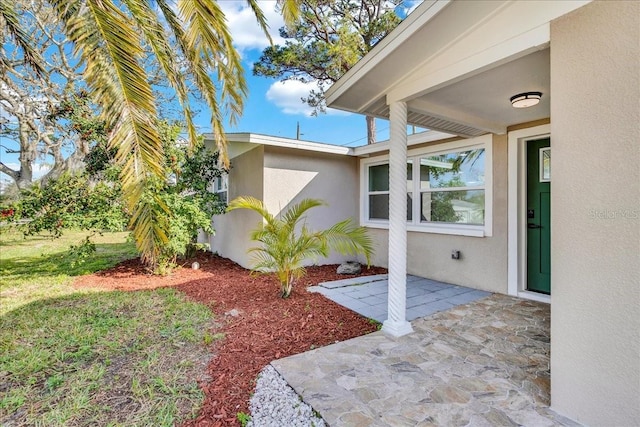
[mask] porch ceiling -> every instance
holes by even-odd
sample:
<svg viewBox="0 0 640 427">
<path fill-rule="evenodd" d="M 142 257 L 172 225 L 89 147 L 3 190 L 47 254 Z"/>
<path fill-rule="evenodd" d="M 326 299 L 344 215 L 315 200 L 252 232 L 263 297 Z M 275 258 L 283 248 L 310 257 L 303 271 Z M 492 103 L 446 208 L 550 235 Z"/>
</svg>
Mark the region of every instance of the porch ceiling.
<svg viewBox="0 0 640 427">
<path fill-rule="evenodd" d="M 550 49 L 546 48 L 491 69 L 414 98 L 407 102 L 408 124 L 472 138 L 490 132 L 501 134 L 505 133 L 508 126 L 550 117 Z M 536 91 L 543 93 L 541 102 L 533 107 L 522 109 L 513 108 L 509 99 L 517 93 Z M 362 111 L 362 113 L 385 119 L 389 119 L 389 108 L 385 96 L 381 96 Z"/>
<path fill-rule="evenodd" d="M 368 54 L 326 92 L 327 106 L 382 118 L 389 119 L 389 105 L 397 101 L 407 102 L 408 124 L 467 137 L 475 137 L 489 132 L 503 134 L 508 126 L 548 118 L 550 114 L 550 68 L 549 63 L 550 21 L 584 5 L 589 0 L 559 1 L 546 3 L 514 1 L 473 1 L 425 0 L 400 26 L 385 38 Z M 543 92 L 542 101 L 536 106 L 524 109 L 514 109 L 509 101 L 513 95 L 530 91 Z"/>
</svg>

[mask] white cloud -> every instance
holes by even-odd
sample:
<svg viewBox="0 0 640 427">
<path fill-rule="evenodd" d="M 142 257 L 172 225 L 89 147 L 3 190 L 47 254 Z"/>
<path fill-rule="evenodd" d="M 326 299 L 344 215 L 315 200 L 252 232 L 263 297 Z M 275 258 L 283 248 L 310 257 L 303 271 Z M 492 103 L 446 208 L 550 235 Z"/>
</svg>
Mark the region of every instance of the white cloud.
<svg viewBox="0 0 640 427">
<path fill-rule="evenodd" d="M 298 114 L 307 116 L 311 116 L 313 109 L 306 104 L 302 102 L 301 98 L 308 96 L 311 90 L 319 88 L 315 82 L 305 83 L 294 80 L 289 80 L 282 82 L 277 82 L 272 84 L 266 93 L 267 100 L 281 109 L 283 113 L 294 115 Z M 347 113 L 339 110 L 331 109 L 327 109 L 327 114 L 332 115 L 346 115 L 350 113 Z"/>
<path fill-rule="evenodd" d="M 286 114 L 298 114 L 310 116 L 312 112 L 312 108 L 302 102 L 301 98 L 306 97 L 312 89 L 317 88 L 316 83 L 304 83 L 297 81 L 289 80 L 291 81 L 277 82 L 272 84 L 266 93 L 267 100 L 278 107 Z"/>
<path fill-rule="evenodd" d="M 270 45 L 267 38 L 257 22 L 254 13 L 247 5 L 246 1 L 220 1 L 218 3 L 225 15 L 233 38 L 234 44 L 239 51 L 254 49 L 261 50 Z M 276 10 L 277 1 L 258 1 L 258 2 L 266 18 L 269 29 L 269 33 L 273 40 L 274 44 L 283 44 L 284 40 L 279 35 L 279 28 L 283 26 L 284 22 L 281 15 Z"/>
</svg>

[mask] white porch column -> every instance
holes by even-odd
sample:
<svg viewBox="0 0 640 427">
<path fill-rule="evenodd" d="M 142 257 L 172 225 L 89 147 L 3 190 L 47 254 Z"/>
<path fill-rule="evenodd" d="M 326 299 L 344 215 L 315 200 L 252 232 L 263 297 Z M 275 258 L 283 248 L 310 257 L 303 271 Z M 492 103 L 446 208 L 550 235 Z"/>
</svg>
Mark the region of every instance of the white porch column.
<svg viewBox="0 0 640 427">
<path fill-rule="evenodd" d="M 406 292 L 407 240 L 407 204 L 406 200 L 407 186 L 406 176 L 407 154 L 407 107 L 405 102 L 395 102 L 390 105 L 390 141 L 389 164 L 389 276 L 388 299 L 388 317 L 383 324 L 382 331 L 392 336 L 397 337 L 413 332 L 411 325 L 406 319 Z"/>
</svg>

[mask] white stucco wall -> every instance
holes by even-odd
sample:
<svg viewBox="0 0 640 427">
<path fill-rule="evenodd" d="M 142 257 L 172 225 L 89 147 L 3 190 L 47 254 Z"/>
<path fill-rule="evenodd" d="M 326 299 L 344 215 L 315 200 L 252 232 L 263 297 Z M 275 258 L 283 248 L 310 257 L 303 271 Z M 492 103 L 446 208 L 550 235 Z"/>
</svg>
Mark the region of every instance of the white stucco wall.
<svg viewBox="0 0 640 427">
<path fill-rule="evenodd" d="M 259 215 L 245 209 L 235 210 L 225 214 L 213 217 L 213 226 L 216 231 L 210 238 L 211 251 L 234 261 L 245 268 L 249 268 L 251 264 L 248 249 L 254 245 L 249 239 L 250 232 L 260 221 Z M 252 149 L 236 157 L 231 160 L 231 169 L 229 175 L 229 186 L 228 193 L 229 201 L 240 195 L 252 196 L 262 200 L 263 194 L 263 174 L 264 146 L 257 145 Z"/>
<path fill-rule="evenodd" d="M 630 426 L 640 424 L 640 59 L 640 1 L 592 3 L 554 21 L 551 27 L 551 121 L 553 176 L 552 205 L 551 402 L 554 409 L 580 422 L 593 426 Z"/>
<path fill-rule="evenodd" d="M 312 209 L 307 216 L 307 225 L 312 229 L 326 228 L 346 218 L 357 219 L 358 207 L 358 190 L 357 159 L 351 156 L 304 151 L 299 149 L 275 147 L 257 144 L 239 143 L 230 142 L 229 152 L 238 154 L 231 160 L 232 168 L 229 175 L 229 201 L 240 195 L 250 195 L 264 201 L 269 211 L 274 214 L 286 211 L 289 207 L 305 198 L 318 198 L 324 200 L 329 205 Z M 213 223 L 216 233 L 209 238 L 211 251 L 236 262 L 246 268 L 252 267 L 251 255 L 246 252 L 256 244 L 249 239 L 250 232 L 262 221 L 258 215 L 248 210 L 235 210 L 223 215 L 214 216 Z M 332 253 L 327 259 L 310 260 L 307 264 L 331 264 L 354 258 Z"/>
<path fill-rule="evenodd" d="M 339 221 L 350 218 L 357 222 L 358 204 L 358 191 L 357 158 L 348 156 L 288 149 L 266 146 L 265 150 L 264 171 L 264 202 L 271 213 L 278 213 L 306 198 L 316 198 L 324 200 L 328 205 L 311 209 L 307 216 L 307 226 L 316 230 L 327 228 Z M 320 265 L 338 263 L 354 257 L 345 257 L 334 252 L 328 259 L 318 259 L 315 263 Z"/>
<path fill-rule="evenodd" d="M 507 137 L 494 135 L 492 148 L 493 166 L 493 232 L 491 237 L 471 237 L 418 232 L 408 232 L 408 246 L 407 269 L 408 273 L 445 282 L 494 292 L 507 293 Z M 388 267 L 388 229 L 369 229 L 378 247 L 374 261 L 375 265 Z M 460 250 L 462 255 L 460 260 L 451 259 L 451 250 Z"/>
</svg>

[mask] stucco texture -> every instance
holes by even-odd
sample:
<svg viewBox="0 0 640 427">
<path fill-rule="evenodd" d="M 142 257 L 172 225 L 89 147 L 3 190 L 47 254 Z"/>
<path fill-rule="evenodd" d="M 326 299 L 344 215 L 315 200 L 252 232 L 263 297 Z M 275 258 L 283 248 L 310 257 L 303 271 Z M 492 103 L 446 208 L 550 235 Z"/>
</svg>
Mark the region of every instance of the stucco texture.
<svg viewBox="0 0 640 427">
<path fill-rule="evenodd" d="M 230 161 L 232 166 L 229 176 L 229 201 L 239 196 L 253 196 L 263 201 L 270 212 L 275 215 L 284 212 L 290 207 L 305 198 L 315 198 L 323 200 L 328 205 L 315 208 L 309 211 L 306 220 L 307 226 L 313 230 L 317 230 L 329 227 L 339 221 L 349 218 L 356 220 L 358 193 L 357 160 L 353 157 L 343 155 L 308 152 L 298 149 L 275 147 L 256 144 L 232 143 L 232 149 L 239 154 Z M 216 233 L 210 239 L 211 250 L 236 262 L 247 269 L 253 264 L 248 250 L 257 244 L 249 239 L 250 232 L 261 223 L 261 218 L 256 214 L 247 210 L 236 210 L 214 217 L 213 222 Z M 338 263 L 351 258 L 333 252 L 328 258 L 309 260 L 307 264 L 327 264 Z"/>
<path fill-rule="evenodd" d="M 593 426 L 631 426 L 640 423 L 640 65 L 640 1 L 620 2 L 608 1 L 591 3 L 551 23 L 551 127 L 553 154 L 552 231 L 551 397 L 553 409 L 582 423 Z"/>
<path fill-rule="evenodd" d="M 312 152 L 275 147 L 265 147 L 264 166 L 264 202 L 271 213 L 280 213 L 305 198 L 314 198 L 323 200 L 327 205 L 315 208 L 309 211 L 305 221 L 313 231 L 327 228 L 340 221 L 350 218 L 357 223 L 358 203 L 358 191 L 357 159 L 350 156 Z M 312 262 L 319 265 L 339 263 L 356 257 L 347 257 L 333 252 L 328 258 L 322 258 Z"/>
<path fill-rule="evenodd" d="M 493 232 L 491 237 L 472 237 L 408 231 L 407 242 L 407 273 L 450 283 L 498 293 L 507 294 L 507 137 L 494 135 L 492 151 L 493 159 Z M 388 229 L 369 229 L 378 247 L 374 261 L 375 265 L 388 267 Z M 461 250 L 461 260 L 451 260 L 451 250 Z"/>
<path fill-rule="evenodd" d="M 216 232 L 210 239 L 211 251 L 236 262 L 246 268 L 250 268 L 250 256 L 247 252 L 253 245 L 249 238 L 250 232 L 260 223 L 260 216 L 253 212 L 242 209 L 213 217 L 213 226 Z M 241 195 L 255 197 L 259 199 L 263 199 L 263 184 L 264 146 L 256 146 L 256 147 L 232 159 L 229 177 L 228 200 L 230 201 Z"/>
</svg>

